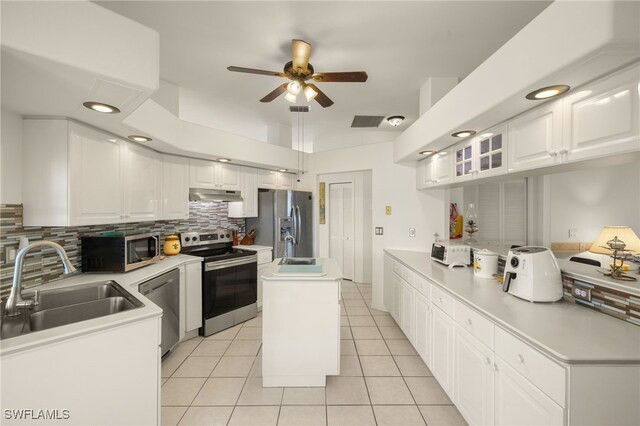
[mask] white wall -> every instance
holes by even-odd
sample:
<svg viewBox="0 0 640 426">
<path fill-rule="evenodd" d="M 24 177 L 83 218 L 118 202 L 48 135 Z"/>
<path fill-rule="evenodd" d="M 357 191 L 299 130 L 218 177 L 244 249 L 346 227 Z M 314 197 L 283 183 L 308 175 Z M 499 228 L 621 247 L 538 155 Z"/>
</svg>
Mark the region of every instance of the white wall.
<svg viewBox="0 0 640 426">
<path fill-rule="evenodd" d="M 551 242 L 593 242 L 605 225 L 630 225 L 640 236 L 640 161 L 620 166 L 583 170 L 553 175 L 549 175 L 550 207 L 549 217 Z M 578 230 L 576 238 L 568 238 L 569 228 Z"/>
<path fill-rule="evenodd" d="M 372 227 L 383 226 L 384 236 L 372 236 L 372 265 L 373 307 L 383 308 L 383 249 L 390 248 L 423 251 L 429 251 L 435 232 L 445 236 L 445 190 L 435 189 L 423 192 L 416 190 L 416 169 L 412 166 L 401 165 L 393 163 L 393 142 L 376 144 L 316 153 L 309 155 L 309 173 L 304 175 L 298 187 L 307 190 L 312 190 L 314 194 L 314 223 L 315 241 L 318 241 L 317 175 L 322 174 L 364 170 L 371 170 L 372 192 Z M 392 216 L 385 216 L 385 205 L 392 205 Z M 416 228 L 416 237 L 409 237 L 410 227 Z M 375 231 L 370 229 L 371 235 Z"/>
<path fill-rule="evenodd" d="M 0 204 L 18 204 L 22 203 L 22 174 L 21 170 L 22 158 L 22 116 L 2 108 L 1 114 L 0 163 Z"/>
</svg>

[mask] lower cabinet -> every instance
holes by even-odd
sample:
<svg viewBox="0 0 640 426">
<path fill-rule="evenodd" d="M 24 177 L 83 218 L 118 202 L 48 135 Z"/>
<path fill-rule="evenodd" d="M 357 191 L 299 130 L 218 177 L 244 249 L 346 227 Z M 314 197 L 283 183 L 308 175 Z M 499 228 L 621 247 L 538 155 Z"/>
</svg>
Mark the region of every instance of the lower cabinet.
<svg viewBox="0 0 640 426">
<path fill-rule="evenodd" d="M 434 305 L 432 320 L 432 358 L 429 367 L 436 378 L 449 397 L 453 399 L 453 376 L 454 372 L 453 367 L 454 339 L 454 320 Z"/>
<path fill-rule="evenodd" d="M 494 424 L 499 425 L 564 425 L 564 410 L 541 391 L 513 369 L 497 355 L 494 361 L 494 371 L 495 401 Z"/>
<path fill-rule="evenodd" d="M 185 333 L 202 327 L 202 263 L 198 262 L 188 264 L 184 266 L 185 286 L 185 302 L 182 307 L 185 313 L 185 324 L 183 328 Z"/>
<path fill-rule="evenodd" d="M 408 340 L 412 342 L 415 346 L 414 324 L 415 318 L 415 293 L 411 285 L 404 281 L 401 281 L 401 328 Z"/>
<path fill-rule="evenodd" d="M 432 364 L 431 353 L 432 329 L 431 331 L 432 315 L 432 309 L 427 298 L 421 294 L 416 292 L 415 301 L 415 341 L 413 342 L 417 352 L 428 366 Z"/>
<path fill-rule="evenodd" d="M 263 292 L 263 279 L 260 277 L 263 275 L 269 264 L 268 263 L 266 264 L 259 264 L 257 270 L 258 270 L 257 297 L 257 308 L 258 310 L 262 310 L 263 298 L 262 296 Z"/>
<path fill-rule="evenodd" d="M 455 328 L 454 361 L 454 399 L 457 407 L 470 424 L 477 424 L 488 425 L 494 423 L 494 373 L 493 352 L 478 340 L 465 331 L 457 324 Z"/>
<path fill-rule="evenodd" d="M 399 326 L 402 322 L 401 320 L 402 304 L 402 281 L 400 277 L 394 274 L 391 282 L 392 288 L 392 302 L 391 315 L 396 322 Z"/>
</svg>

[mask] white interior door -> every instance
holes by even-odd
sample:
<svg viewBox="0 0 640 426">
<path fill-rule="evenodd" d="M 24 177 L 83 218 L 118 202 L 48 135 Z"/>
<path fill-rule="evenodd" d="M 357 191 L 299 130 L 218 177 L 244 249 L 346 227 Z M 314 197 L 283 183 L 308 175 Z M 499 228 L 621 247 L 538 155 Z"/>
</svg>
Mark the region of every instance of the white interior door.
<svg viewBox="0 0 640 426">
<path fill-rule="evenodd" d="M 355 210 L 354 205 L 354 186 L 352 182 L 345 183 L 337 183 L 329 185 L 329 234 L 330 238 L 329 257 L 337 260 L 343 272 L 343 278 L 353 280 L 354 274 L 355 248 L 354 231 L 355 221 L 354 214 Z"/>
</svg>

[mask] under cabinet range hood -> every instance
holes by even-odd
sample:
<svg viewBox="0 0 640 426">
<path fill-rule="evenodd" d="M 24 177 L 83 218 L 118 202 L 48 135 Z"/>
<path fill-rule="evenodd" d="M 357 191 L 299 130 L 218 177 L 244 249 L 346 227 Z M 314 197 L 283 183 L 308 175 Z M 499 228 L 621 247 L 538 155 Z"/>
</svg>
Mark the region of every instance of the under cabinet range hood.
<svg viewBox="0 0 640 426">
<path fill-rule="evenodd" d="M 243 201 L 240 191 L 233 191 L 218 189 L 190 188 L 189 193 L 189 201 L 211 201 L 234 202 Z"/>
</svg>

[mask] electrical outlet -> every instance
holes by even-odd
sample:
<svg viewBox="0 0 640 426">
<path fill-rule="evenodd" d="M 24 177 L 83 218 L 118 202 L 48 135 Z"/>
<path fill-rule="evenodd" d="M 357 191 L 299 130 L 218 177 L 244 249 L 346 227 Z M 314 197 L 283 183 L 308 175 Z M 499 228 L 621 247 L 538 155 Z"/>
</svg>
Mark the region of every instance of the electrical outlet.
<svg viewBox="0 0 640 426">
<path fill-rule="evenodd" d="M 390 206 L 385 206 L 385 214 L 387 215 L 391 215 L 392 213 L 392 207 Z"/>
<path fill-rule="evenodd" d="M 375 227 L 375 235 L 383 235 L 383 227 Z"/>
<path fill-rule="evenodd" d="M 571 238 L 576 238 L 577 236 L 577 229 L 569 229 L 568 232 L 568 237 Z"/>
<path fill-rule="evenodd" d="M 6 247 L 5 256 L 6 262 L 12 262 L 15 260 L 16 254 L 16 249 L 10 248 L 11 247 Z"/>
<path fill-rule="evenodd" d="M 409 228 L 409 236 L 411 237 L 415 237 L 415 228 Z"/>
<path fill-rule="evenodd" d="M 579 299 L 590 302 L 591 300 L 591 288 L 584 287 L 579 285 L 574 281 L 574 284 L 572 288 L 572 295 L 577 299 Z"/>
</svg>

